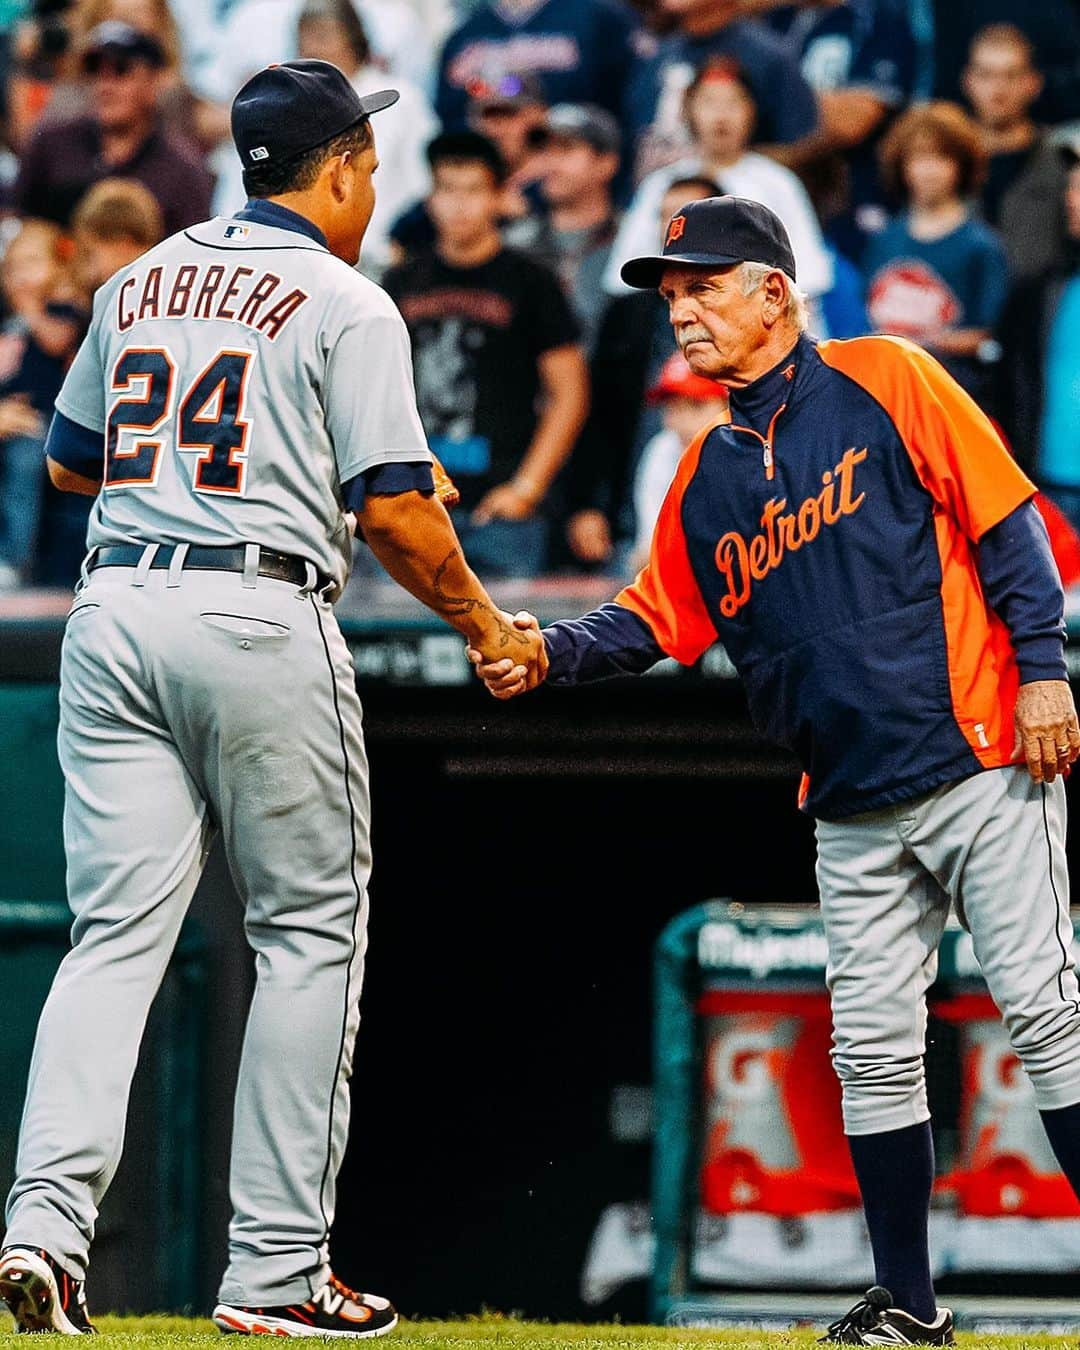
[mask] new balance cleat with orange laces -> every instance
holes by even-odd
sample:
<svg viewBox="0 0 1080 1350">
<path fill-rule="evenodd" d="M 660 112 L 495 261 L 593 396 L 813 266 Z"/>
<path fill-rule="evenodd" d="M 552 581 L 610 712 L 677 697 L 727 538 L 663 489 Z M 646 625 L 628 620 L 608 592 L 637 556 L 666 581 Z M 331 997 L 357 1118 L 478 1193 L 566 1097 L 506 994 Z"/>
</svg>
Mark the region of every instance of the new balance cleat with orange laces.
<svg viewBox="0 0 1080 1350">
<path fill-rule="evenodd" d="M 12 1246 L 0 1250 L 0 1297 L 9 1307 L 19 1333 L 56 1333 L 68 1335 L 86 1335 L 96 1333 L 86 1311 L 84 1282 L 73 1279 L 44 1249 Z"/>
<path fill-rule="evenodd" d="M 283 1337 L 328 1337 L 373 1338 L 387 1334 L 397 1325 L 398 1315 L 390 1302 L 378 1296 L 354 1291 L 332 1275 L 329 1281 L 307 1302 L 275 1307 L 257 1307 L 220 1304 L 214 1310 L 213 1321 L 225 1334 L 272 1335 Z"/>
</svg>

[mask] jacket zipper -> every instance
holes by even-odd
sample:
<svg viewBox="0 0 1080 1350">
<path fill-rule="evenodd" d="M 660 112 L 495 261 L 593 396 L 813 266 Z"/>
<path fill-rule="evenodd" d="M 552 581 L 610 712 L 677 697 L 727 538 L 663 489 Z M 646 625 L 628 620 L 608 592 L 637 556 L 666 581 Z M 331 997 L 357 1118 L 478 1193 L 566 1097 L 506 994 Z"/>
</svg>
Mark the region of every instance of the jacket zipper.
<svg viewBox="0 0 1080 1350">
<path fill-rule="evenodd" d="M 775 426 L 778 419 L 787 407 L 786 401 L 776 411 L 770 420 L 765 437 L 751 427 L 732 424 L 730 430 L 744 432 L 751 435 L 762 444 L 762 460 L 767 481 L 773 480 L 775 472 L 774 454 Z"/>
</svg>

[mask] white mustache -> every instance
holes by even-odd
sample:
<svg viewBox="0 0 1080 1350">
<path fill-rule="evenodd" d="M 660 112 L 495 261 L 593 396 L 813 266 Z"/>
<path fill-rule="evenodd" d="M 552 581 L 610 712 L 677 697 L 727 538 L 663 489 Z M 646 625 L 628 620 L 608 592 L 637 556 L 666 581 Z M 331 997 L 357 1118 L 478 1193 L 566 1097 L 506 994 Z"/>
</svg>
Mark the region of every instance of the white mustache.
<svg viewBox="0 0 1080 1350">
<path fill-rule="evenodd" d="M 696 341 L 705 342 L 711 342 L 711 335 L 707 329 L 699 326 L 684 329 L 676 336 L 680 348 L 685 349 L 690 344 Z"/>
</svg>

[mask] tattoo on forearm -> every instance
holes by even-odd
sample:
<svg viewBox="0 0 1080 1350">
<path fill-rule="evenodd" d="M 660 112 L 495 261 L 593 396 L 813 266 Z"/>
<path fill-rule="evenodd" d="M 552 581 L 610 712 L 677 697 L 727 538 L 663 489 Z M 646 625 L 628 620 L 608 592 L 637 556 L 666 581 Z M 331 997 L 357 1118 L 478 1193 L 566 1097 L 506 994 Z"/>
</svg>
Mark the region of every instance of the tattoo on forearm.
<svg viewBox="0 0 1080 1350">
<path fill-rule="evenodd" d="M 471 613 L 476 609 L 485 607 L 482 600 L 464 597 L 454 597 L 447 595 L 443 587 L 445 575 L 451 563 L 460 556 L 460 550 L 454 548 L 446 557 L 436 570 L 433 583 L 434 591 L 439 603 L 439 611 L 449 616 L 462 616 Z"/>
<path fill-rule="evenodd" d="M 484 600 L 470 597 L 455 597 L 445 593 L 444 584 L 447 571 L 456 558 L 461 557 L 460 550 L 454 547 L 436 570 L 433 582 L 438 612 L 450 618 L 466 616 L 478 610 L 492 612 Z M 531 643 L 528 634 L 512 627 L 495 611 L 494 615 L 499 627 L 499 647 L 504 648 L 513 643 L 527 647 Z"/>
</svg>

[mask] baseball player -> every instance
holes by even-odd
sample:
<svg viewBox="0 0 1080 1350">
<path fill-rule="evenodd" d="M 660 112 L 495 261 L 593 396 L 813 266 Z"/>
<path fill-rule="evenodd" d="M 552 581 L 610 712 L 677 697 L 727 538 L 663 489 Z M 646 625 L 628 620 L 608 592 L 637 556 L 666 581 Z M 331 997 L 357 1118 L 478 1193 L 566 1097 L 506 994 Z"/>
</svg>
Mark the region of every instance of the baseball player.
<svg viewBox="0 0 1080 1350">
<path fill-rule="evenodd" d="M 91 1332 L 82 1290 L 98 1207 L 120 1159 L 129 1089 L 144 1025 L 215 832 L 221 832 L 256 958 L 257 979 L 237 1085 L 231 1175 L 230 1258 L 214 1317 L 220 1328 L 237 1333 L 374 1337 L 392 1330 L 397 1316 L 387 1299 L 351 1290 L 331 1274 L 327 1246 L 349 1117 L 348 1093 L 365 951 L 370 858 L 367 770 L 352 663 L 330 606 L 347 579 L 352 545 L 348 512 L 385 568 L 492 658 L 512 651 L 533 680 L 543 672 L 542 642 L 514 630 L 466 565 L 445 509 L 433 493 L 433 465 L 414 403 L 407 330 L 386 294 L 353 269 L 372 208 L 376 154 L 369 118 L 397 100 L 392 90 L 359 97 L 334 65 L 304 60 L 262 70 L 236 95 L 231 121 L 251 200 L 235 218 L 212 220 L 173 236 L 121 272 L 97 294 L 92 325 L 63 385 L 46 449 L 57 486 L 96 495 L 83 574 L 62 644 L 59 751 L 66 782 L 65 831 L 74 948 L 61 965 L 39 1024 L 0 1261 L 0 1290 L 22 1331 Z"/>
<path fill-rule="evenodd" d="M 566 685 L 645 669 L 665 655 L 690 664 L 719 638 L 739 671 L 757 727 L 796 754 L 805 770 L 799 803 L 817 819 L 819 890 L 828 943 L 835 1065 L 843 1086 L 843 1113 L 875 1258 L 877 1285 L 829 1330 L 828 1339 L 855 1344 L 951 1343 L 952 1316 L 936 1306 L 926 1241 L 934 1165 L 923 1069 L 925 998 L 950 904 L 972 934 L 976 956 L 1033 1085 L 1050 1141 L 1075 1191 L 1080 1187 L 1080 991 L 1070 954 L 1063 773 L 1080 751 L 1080 731 L 1063 661 L 1063 596 L 1033 492 L 983 414 L 935 360 L 910 342 L 884 337 L 818 343 L 805 335 L 805 308 L 787 235 L 778 217 L 756 202 L 724 197 L 690 203 L 672 217 L 661 256 L 631 260 L 621 273 L 630 286 L 659 289 L 690 367 L 729 386 L 731 404 L 688 447 L 662 508 L 646 567 L 611 605 L 545 629 L 551 683 Z M 491 663 L 470 654 L 494 694 L 512 697 L 527 685 L 505 662 Z"/>
</svg>

